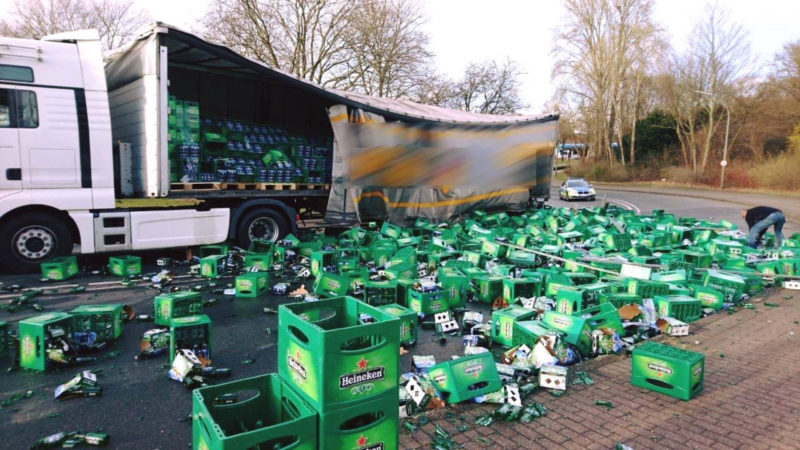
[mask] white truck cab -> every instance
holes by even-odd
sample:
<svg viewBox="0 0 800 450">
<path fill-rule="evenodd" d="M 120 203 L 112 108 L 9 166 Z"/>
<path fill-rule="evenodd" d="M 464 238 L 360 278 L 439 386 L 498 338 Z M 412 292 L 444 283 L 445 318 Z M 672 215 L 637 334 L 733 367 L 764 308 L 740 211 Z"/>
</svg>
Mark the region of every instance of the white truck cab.
<svg viewBox="0 0 800 450">
<path fill-rule="evenodd" d="M 101 47 L 97 30 L 85 30 L 54 35 L 37 40 L 0 37 L 0 263 L 7 271 L 25 271 L 52 257 L 71 253 L 76 242 L 82 252 L 130 250 L 222 242 L 228 236 L 229 209 L 224 208 L 202 211 L 173 209 L 129 211 L 115 209 L 113 150 L 109 104 Z"/>
</svg>

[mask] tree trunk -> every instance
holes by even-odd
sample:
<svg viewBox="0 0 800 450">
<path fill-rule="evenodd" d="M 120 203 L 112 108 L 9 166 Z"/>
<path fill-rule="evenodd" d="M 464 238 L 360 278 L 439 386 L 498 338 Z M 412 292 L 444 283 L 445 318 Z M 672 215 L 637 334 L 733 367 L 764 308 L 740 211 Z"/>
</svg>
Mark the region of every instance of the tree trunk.
<svg viewBox="0 0 800 450">
<path fill-rule="evenodd" d="M 701 165 L 701 172 L 705 172 L 711 145 L 711 141 L 714 133 L 714 110 L 713 106 L 709 108 L 708 127 L 704 145 L 703 154 Z"/>
</svg>

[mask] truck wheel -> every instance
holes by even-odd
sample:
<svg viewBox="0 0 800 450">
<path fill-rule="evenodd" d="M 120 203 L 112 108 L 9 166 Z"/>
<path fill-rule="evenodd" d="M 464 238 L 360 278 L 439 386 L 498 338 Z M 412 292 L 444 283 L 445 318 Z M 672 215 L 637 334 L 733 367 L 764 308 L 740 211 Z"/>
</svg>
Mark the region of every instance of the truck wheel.
<svg viewBox="0 0 800 450">
<path fill-rule="evenodd" d="M 284 217 L 279 213 L 272 209 L 262 208 L 264 209 L 256 209 L 247 213 L 240 221 L 237 228 L 237 240 L 240 246 L 245 249 L 249 247 L 252 240 L 257 239 L 274 242 L 283 237 L 288 233 L 288 226 Z"/>
<path fill-rule="evenodd" d="M 39 268 L 39 264 L 55 257 L 71 254 L 73 247 L 73 239 L 67 226 L 62 220 L 45 213 L 26 213 L 11 218 L 4 225 L 0 231 L 0 240 L 2 259 L 0 265 L 9 273 L 20 273 L 33 272 Z"/>
</svg>

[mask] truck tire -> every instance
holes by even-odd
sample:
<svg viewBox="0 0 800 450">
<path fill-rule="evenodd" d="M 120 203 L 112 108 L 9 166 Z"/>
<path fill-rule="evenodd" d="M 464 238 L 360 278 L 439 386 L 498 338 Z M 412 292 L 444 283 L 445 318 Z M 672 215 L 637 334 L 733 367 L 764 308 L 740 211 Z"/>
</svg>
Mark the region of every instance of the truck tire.
<svg viewBox="0 0 800 450">
<path fill-rule="evenodd" d="M 5 271 L 11 273 L 26 273 L 35 271 L 39 268 L 39 264 L 55 257 L 68 255 L 72 253 L 73 247 L 73 238 L 66 224 L 58 218 L 46 213 L 32 212 L 12 217 L 0 228 L 0 241 L 2 260 L 0 264 Z"/>
<path fill-rule="evenodd" d="M 282 238 L 288 234 L 288 225 L 283 215 L 274 209 L 266 208 L 258 208 L 246 213 L 238 223 L 236 237 L 238 242 L 241 247 L 247 249 L 253 239 L 259 239 L 274 242 Z"/>
</svg>

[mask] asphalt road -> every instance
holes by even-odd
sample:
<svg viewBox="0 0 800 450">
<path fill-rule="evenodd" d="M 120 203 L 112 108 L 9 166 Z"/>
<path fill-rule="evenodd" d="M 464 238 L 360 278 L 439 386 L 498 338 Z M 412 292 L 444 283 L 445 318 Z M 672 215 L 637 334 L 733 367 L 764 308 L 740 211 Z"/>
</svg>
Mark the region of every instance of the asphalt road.
<svg viewBox="0 0 800 450">
<path fill-rule="evenodd" d="M 153 323 L 131 322 L 125 325 L 123 336 L 84 368 L 103 369 L 98 381 L 104 389 L 101 397 L 58 401 L 53 398 L 53 389 L 70 378 L 82 368 L 62 368 L 43 373 L 0 370 L 0 400 L 8 399 L 15 393 L 32 390 L 32 396 L 0 409 L 0 434 L 4 440 L 0 448 L 26 448 L 40 438 L 61 431 L 102 429 L 110 434 L 112 448 L 185 448 L 191 444 L 191 423 L 187 418 L 191 411 L 191 393 L 180 384 L 167 378 L 167 356 L 141 362 L 134 360 L 142 333 L 153 327 Z M 232 368 L 233 380 L 276 371 L 277 316 L 262 313 L 265 306 L 276 309 L 278 304 L 292 301 L 286 297 L 267 297 L 256 300 L 236 300 L 213 294 L 206 288 L 204 298 L 218 298 L 218 304 L 205 308 L 213 323 L 213 341 L 211 353 L 214 366 Z M 38 276 L 0 276 L 5 284 L 18 283 L 25 287 L 77 284 L 87 286 L 89 291 L 81 294 L 43 295 L 37 301 L 48 311 L 66 311 L 80 304 L 95 303 L 130 303 L 138 313 L 152 313 L 152 299 L 158 292 L 144 285 L 123 288 L 110 276 L 82 275 L 66 282 L 40 282 Z M 604 191 L 600 188 L 597 201 L 567 203 L 559 200 L 556 190 L 551 205 L 577 207 L 602 204 L 603 199 L 647 214 L 653 209 L 663 209 L 681 216 L 724 218 L 744 227 L 735 198 L 725 201 L 660 195 L 651 193 Z M 450 337 L 443 346 L 433 336 L 431 331 L 420 329 L 420 339 L 410 353 L 435 355 L 439 362 L 451 354 L 461 354 L 460 339 Z M 18 320 L 36 314 L 31 309 L 13 314 L 0 311 L 0 318 L 15 327 Z M 206 281 L 182 278 L 178 282 L 184 286 L 207 285 Z M 83 258 L 82 263 L 97 266 L 107 259 L 103 257 Z M 154 271 L 155 254 L 147 254 L 145 271 Z M 410 355 L 401 357 L 401 370 L 411 370 Z M 798 223 L 786 223 L 787 235 L 800 230 Z M 470 305 L 471 309 L 489 313 L 488 305 Z M 121 353 L 111 360 L 104 357 L 109 350 L 117 350 Z M 10 367 L 10 361 L 1 361 L 0 367 Z M 185 273 L 186 267 L 179 267 L 176 273 Z M 223 278 L 218 285 L 233 281 Z M 7 295 L 0 294 L 0 300 L 7 299 Z"/>
</svg>

